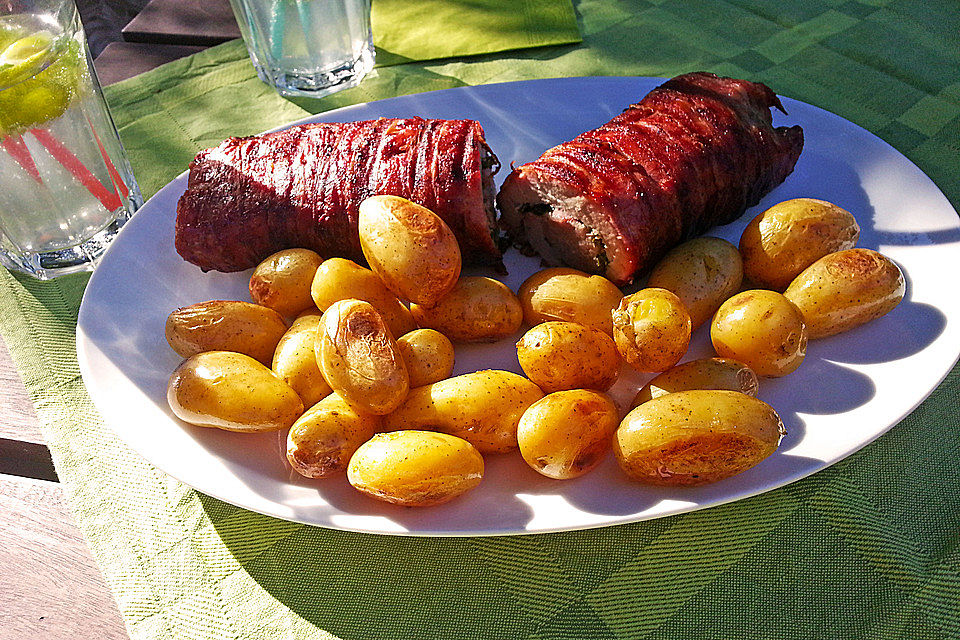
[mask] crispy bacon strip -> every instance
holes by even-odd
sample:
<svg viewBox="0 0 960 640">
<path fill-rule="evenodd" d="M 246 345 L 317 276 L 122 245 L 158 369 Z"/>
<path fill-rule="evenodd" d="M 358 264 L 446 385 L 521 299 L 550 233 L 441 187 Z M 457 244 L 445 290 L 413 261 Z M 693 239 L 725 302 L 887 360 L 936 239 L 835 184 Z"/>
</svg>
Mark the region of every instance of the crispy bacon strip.
<svg viewBox="0 0 960 640">
<path fill-rule="evenodd" d="M 516 168 L 507 178 L 498 196 L 502 227 L 518 244 L 530 244 L 547 263 L 567 265 L 605 275 L 617 284 L 628 283 L 678 242 L 734 220 L 790 174 L 804 146 L 801 127 L 772 127 L 771 107 L 784 110 L 775 94 L 763 84 L 720 77 L 706 73 L 691 73 L 671 79 L 603 126 L 545 152 L 538 160 Z"/>
<path fill-rule="evenodd" d="M 324 257 L 340 256 L 363 262 L 357 231 L 358 205 L 367 196 L 382 194 L 404 196 L 434 211 L 451 227 L 459 242 L 465 264 L 500 264 L 501 256 L 497 241 L 492 176 L 499 164 L 484 140 L 483 130 L 475 120 L 384 119 L 338 124 L 308 124 L 273 133 L 243 138 L 229 138 L 218 147 L 200 152 L 190 166 L 188 188 L 178 202 L 175 245 L 180 256 L 204 270 L 237 271 L 253 267 L 273 252 L 289 247 L 311 248 Z"/>
</svg>

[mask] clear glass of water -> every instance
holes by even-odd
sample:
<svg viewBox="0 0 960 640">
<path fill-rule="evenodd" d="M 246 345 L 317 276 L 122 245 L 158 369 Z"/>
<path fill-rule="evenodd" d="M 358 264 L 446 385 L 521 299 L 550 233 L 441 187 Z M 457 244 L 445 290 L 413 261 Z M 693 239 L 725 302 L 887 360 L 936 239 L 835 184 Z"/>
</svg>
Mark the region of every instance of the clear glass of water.
<svg viewBox="0 0 960 640">
<path fill-rule="evenodd" d="M 0 237 L 0 262 L 8 268 L 43 279 L 92 268 L 122 225 L 143 202 L 100 89 L 74 0 L 20 0 L 0 3 Z"/>
<path fill-rule="evenodd" d="M 374 54 L 370 25 L 370 0 L 230 0 L 251 59 L 260 79 L 275 87 L 281 95 L 318 97 L 357 85 L 374 65 Z"/>
</svg>

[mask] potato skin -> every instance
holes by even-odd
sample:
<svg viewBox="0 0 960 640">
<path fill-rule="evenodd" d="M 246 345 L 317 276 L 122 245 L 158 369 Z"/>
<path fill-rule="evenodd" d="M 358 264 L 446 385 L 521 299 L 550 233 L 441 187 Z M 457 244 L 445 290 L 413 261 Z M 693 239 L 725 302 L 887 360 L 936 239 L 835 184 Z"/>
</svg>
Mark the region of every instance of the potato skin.
<svg viewBox="0 0 960 640">
<path fill-rule="evenodd" d="M 905 280 L 899 266 L 881 253 L 867 249 L 851 249 L 824 256 L 806 269 L 790 284 L 784 295 L 800 309 L 806 321 L 810 338 L 822 338 L 852 329 L 884 315 L 894 309 L 905 296 Z"/>
<path fill-rule="evenodd" d="M 289 427 L 303 412 L 303 405 L 297 393 L 260 362 L 244 354 L 224 351 L 210 351 L 197 354 L 185 360 L 173 373 L 168 381 L 167 398 L 173 413 L 182 420 L 195 425 L 239 432 L 253 432 L 274 431 Z"/>
<path fill-rule="evenodd" d="M 331 393 L 331 389 L 320 371 L 315 354 L 317 331 L 320 322 L 321 314 L 316 311 L 301 314 L 281 338 L 274 354 L 271 367 L 278 377 L 288 384 L 299 394 L 306 408 L 312 406 Z"/>
<path fill-rule="evenodd" d="M 619 375 L 620 357 L 615 344 L 608 334 L 576 323 L 557 321 L 550 321 L 539 324 L 527 331 L 517 344 L 517 354 L 520 365 L 527 377 L 546 393 L 571 389 L 592 389 L 604 392 L 615 383 Z"/>
<path fill-rule="evenodd" d="M 420 327 L 436 329 L 455 342 L 495 342 L 513 334 L 520 328 L 523 318 L 522 308 L 515 294 L 500 281 L 488 277 L 469 276 L 460 278 L 452 290 L 432 307 L 412 303 L 410 310 Z"/>
<path fill-rule="evenodd" d="M 632 403 L 633 408 L 656 397 L 685 390 L 727 390 L 740 392 L 755 398 L 758 391 L 758 381 L 756 373 L 742 362 L 731 358 L 704 358 L 680 364 L 656 376 L 640 389 Z"/>
<path fill-rule="evenodd" d="M 661 396 L 643 404 L 629 412 L 617 430 L 613 442 L 614 451 L 619 465 L 631 479 L 648 484 L 669 486 L 698 485 L 722 480 L 751 468 L 773 453 L 786 431 L 777 413 L 766 403 L 738 392 L 722 390 L 688 390 Z"/>
<path fill-rule="evenodd" d="M 246 354 L 269 367 L 278 342 L 287 330 L 287 325 L 282 316 L 271 308 L 247 302 L 214 300 L 195 304 L 172 311 L 166 320 L 165 335 L 168 343 L 179 356 L 186 358 L 205 351 L 231 351 Z"/>
<path fill-rule="evenodd" d="M 359 446 L 371 438 L 380 428 L 382 418 L 355 409 L 337 394 L 332 393 L 311 407 L 291 426 L 287 438 L 286 456 L 293 469 L 303 476 L 311 478 L 325 478 L 344 472 L 352 455 Z"/>
<path fill-rule="evenodd" d="M 383 428 L 387 431 L 409 429 L 434 430 L 458 436 L 470 442 L 482 453 L 503 453 L 517 448 L 517 426 L 525 410 L 543 396 L 543 392 L 533 383 L 524 377 L 511 372 L 498 370 L 481 370 L 412 389 L 402 405 L 384 418 Z"/>
<path fill-rule="evenodd" d="M 739 245 L 746 277 L 757 287 L 783 292 L 796 276 L 820 258 L 830 253 L 853 248 L 859 237 L 860 229 L 853 215 L 832 203 L 812 198 L 800 198 L 779 203 L 756 216 L 746 227 L 741 237 Z"/>
<path fill-rule="evenodd" d="M 401 299 L 431 307 L 452 289 L 459 277 L 461 268 L 461 256 L 458 242 L 452 231 L 442 219 L 427 208 L 400 197 L 389 195 L 379 195 L 365 199 L 359 206 L 358 226 L 361 249 L 372 271 L 378 275 L 388 289 Z"/>
<path fill-rule="evenodd" d="M 589 274 L 570 268 L 556 267 L 542 270 L 528 277 L 519 287 L 518 296 L 522 306 L 525 321 L 529 326 L 552 320 L 575 322 L 613 335 L 611 313 L 617 308 L 623 295 L 618 287 L 602 276 Z"/>
<path fill-rule="evenodd" d="M 411 430 L 378 434 L 362 445 L 351 458 L 347 471 L 347 479 L 354 488 L 376 499 L 403 506 L 422 507 L 445 503 L 473 488 L 481 481 L 484 473 L 484 461 L 479 452 L 467 441 L 447 434 L 427 431 Z"/>
<path fill-rule="evenodd" d="M 431 329 L 417 329 L 400 337 L 397 342 L 407 369 L 411 388 L 422 386 L 448 378 L 451 374 L 455 363 L 455 354 L 453 345 L 448 338 L 438 331 Z"/>
<path fill-rule="evenodd" d="M 711 327 L 711 341 L 718 356 L 740 360 L 761 376 L 776 377 L 787 375 L 799 367 L 805 357 L 808 336 L 807 327 L 800 309 L 781 294 L 773 291 L 760 289 L 742 292 L 728 299 L 718 310 Z"/>
<path fill-rule="evenodd" d="M 724 239 L 713 237 L 700 237 L 687 241 L 668 252 L 652 270 L 646 286 L 666 289 L 677 295 L 690 315 L 692 330 L 710 319 L 722 303 L 733 294 L 739 291 L 743 280 L 743 263 L 740 253 L 734 245 Z"/>
<path fill-rule="evenodd" d="M 336 302 L 325 311 L 320 321 L 315 349 L 318 366 L 329 386 L 358 410 L 378 415 L 389 413 L 403 402 L 409 389 L 409 379 L 400 350 L 384 320 L 372 305 L 364 301 L 349 299 Z"/>
<path fill-rule="evenodd" d="M 691 334 L 691 319 L 679 298 L 667 289 L 647 288 L 623 298 L 619 306 L 613 313 L 613 336 L 618 350 L 625 360 L 638 371 L 649 372 L 659 372 L 668 369 L 677 363 L 687 351 Z"/>
<path fill-rule="evenodd" d="M 324 311 L 335 302 L 346 299 L 358 299 L 369 303 L 375 307 L 389 327 L 394 338 L 398 337 L 416 328 L 416 324 L 407 307 L 391 292 L 386 288 L 378 276 L 372 271 L 344 258 L 330 258 L 320 265 L 311 284 L 311 295 L 318 310 Z"/>
<path fill-rule="evenodd" d="M 556 479 L 571 479 L 585 474 L 597 466 L 610 449 L 612 435 L 618 427 L 620 419 L 616 404 L 605 394 L 594 390 L 573 389 L 548 394 L 528 408 L 521 418 L 518 428 L 518 442 L 521 455 L 530 467 L 542 475 Z"/>
<path fill-rule="evenodd" d="M 310 249 L 294 248 L 279 251 L 266 258 L 254 270 L 249 283 L 249 288 L 252 300 L 256 303 L 273 309 L 284 316 L 293 316 L 315 305 L 309 291 L 316 272 L 323 260 L 320 255 Z"/>
</svg>

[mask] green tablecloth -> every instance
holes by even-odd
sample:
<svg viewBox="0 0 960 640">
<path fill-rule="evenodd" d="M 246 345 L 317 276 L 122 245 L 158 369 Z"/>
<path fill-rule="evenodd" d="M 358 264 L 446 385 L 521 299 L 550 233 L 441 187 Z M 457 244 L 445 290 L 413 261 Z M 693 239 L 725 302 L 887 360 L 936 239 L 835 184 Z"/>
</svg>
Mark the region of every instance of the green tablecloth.
<svg viewBox="0 0 960 640">
<path fill-rule="evenodd" d="M 372 536 L 312 528 L 253 514 L 196 493 L 151 467 L 112 436 L 92 407 L 77 372 L 73 334 L 84 275 L 39 284 L 0 274 L 0 327 L 33 397 L 71 505 L 134 638 L 531 638 L 678 638 L 906 638 L 960 638 L 960 446 L 958 442 L 958 369 L 912 415 L 865 450 L 810 478 L 752 499 L 671 518 L 581 532 L 501 538 L 417 539 Z M 108 88 L 108 97 L 141 187 L 148 196 L 182 170 L 197 151 L 229 136 L 257 132 L 316 110 L 420 91 L 518 79 L 583 75 L 669 75 L 700 69 L 767 82 L 777 91 L 833 111 L 881 136 L 918 164 L 957 206 L 960 201 L 960 15 L 955 2 L 810 0 L 709 2 L 584 0 L 574 3 L 583 43 L 379 67 L 358 87 L 317 102 L 283 100 L 256 79 L 240 44 L 229 43 Z"/>
</svg>

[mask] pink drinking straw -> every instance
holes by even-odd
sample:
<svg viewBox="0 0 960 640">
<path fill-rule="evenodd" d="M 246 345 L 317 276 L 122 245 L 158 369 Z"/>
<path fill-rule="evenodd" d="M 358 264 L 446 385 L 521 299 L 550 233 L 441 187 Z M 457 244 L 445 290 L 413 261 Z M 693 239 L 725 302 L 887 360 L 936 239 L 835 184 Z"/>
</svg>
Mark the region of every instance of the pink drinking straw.
<svg viewBox="0 0 960 640">
<path fill-rule="evenodd" d="M 129 189 L 123 181 L 117 170 L 111 161 L 93 125 L 87 117 L 86 119 L 92 132 L 113 184 L 115 192 L 120 192 L 125 199 L 129 194 Z"/>
<path fill-rule="evenodd" d="M 4 137 L 0 144 L 7 153 L 32 177 L 38 182 L 42 181 L 36 165 L 21 135 Z"/>
<path fill-rule="evenodd" d="M 47 131 L 34 128 L 29 131 L 51 155 L 79 181 L 93 196 L 97 198 L 108 211 L 114 211 L 123 204 L 116 192 L 109 191 L 79 159 L 64 145 Z"/>
</svg>

